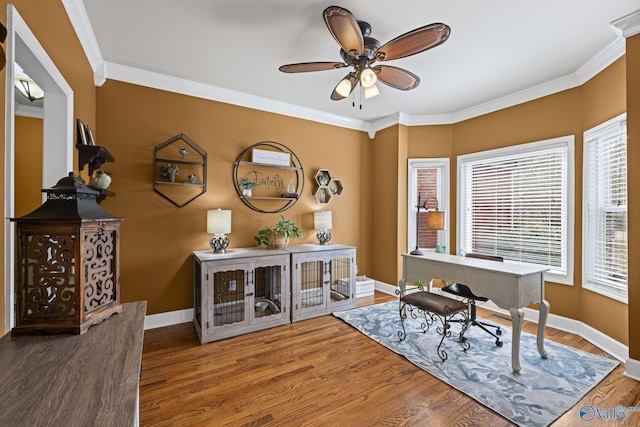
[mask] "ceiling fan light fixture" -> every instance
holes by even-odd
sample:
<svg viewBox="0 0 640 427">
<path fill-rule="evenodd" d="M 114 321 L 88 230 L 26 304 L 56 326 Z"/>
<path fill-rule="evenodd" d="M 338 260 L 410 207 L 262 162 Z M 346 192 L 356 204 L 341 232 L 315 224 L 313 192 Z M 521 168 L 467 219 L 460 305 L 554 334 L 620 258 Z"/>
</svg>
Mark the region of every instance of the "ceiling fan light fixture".
<svg viewBox="0 0 640 427">
<path fill-rule="evenodd" d="M 43 99 L 44 95 L 44 92 L 33 80 L 22 77 L 18 77 L 14 79 L 14 85 L 23 96 L 33 102 L 33 101 Z"/>
<path fill-rule="evenodd" d="M 379 95 L 379 91 L 376 85 L 374 84 L 373 86 L 367 87 L 365 88 L 364 93 L 366 99 L 374 97 L 378 95 Z"/>
<path fill-rule="evenodd" d="M 340 81 L 340 82 L 335 89 L 337 93 L 346 98 L 351 92 L 352 86 L 351 82 L 348 77 Z"/>
<path fill-rule="evenodd" d="M 369 88 L 375 85 L 375 84 L 377 80 L 377 76 L 376 74 L 371 68 L 367 67 L 368 68 L 363 69 L 360 74 L 360 84 L 365 88 Z"/>
</svg>

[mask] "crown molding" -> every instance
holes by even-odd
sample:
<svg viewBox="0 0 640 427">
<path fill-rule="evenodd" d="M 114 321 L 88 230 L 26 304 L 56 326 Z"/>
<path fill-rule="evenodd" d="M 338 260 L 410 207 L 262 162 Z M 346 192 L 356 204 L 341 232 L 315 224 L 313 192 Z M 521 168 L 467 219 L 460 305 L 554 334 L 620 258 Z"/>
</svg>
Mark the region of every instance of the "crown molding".
<svg viewBox="0 0 640 427">
<path fill-rule="evenodd" d="M 601 72 L 625 54 L 626 50 L 626 43 L 624 37 L 618 37 L 606 47 L 592 57 L 574 72 L 578 77 L 581 85 L 585 83 L 592 78 Z"/>
<path fill-rule="evenodd" d="M 15 115 L 17 116 L 28 117 L 33 118 L 44 119 L 44 109 L 41 107 L 28 106 L 16 103 L 15 106 Z"/>
<path fill-rule="evenodd" d="M 618 29 L 622 31 L 623 37 L 628 38 L 638 34 L 640 34 L 640 10 L 637 10 L 623 17 L 617 19 L 611 22 L 611 25 Z"/>
<path fill-rule="evenodd" d="M 106 75 L 104 72 L 104 61 L 98 44 L 84 5 L 81 0 L 62 0 L 63 5 L 84 51 L 87 59 L 94 73 L 94 84 L 99 87 L 105 83 L 106 79 Z"/>
<path fill-rule="evenodd" d="M 370 123 L 365 121 L 353 119 L 346 117 L 270 99 L 188 80 L 114 63 L 106 62 L 106 75 L 110 79 L 201 98 L 274 113 L 361 131 L 368 132 L 370 128 Z"/>
</svg>

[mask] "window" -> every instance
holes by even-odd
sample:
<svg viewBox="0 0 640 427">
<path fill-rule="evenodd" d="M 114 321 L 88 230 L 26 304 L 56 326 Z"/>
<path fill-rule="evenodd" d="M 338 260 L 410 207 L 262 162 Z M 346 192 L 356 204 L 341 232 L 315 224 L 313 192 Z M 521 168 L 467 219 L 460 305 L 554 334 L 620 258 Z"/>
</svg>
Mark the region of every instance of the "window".
<svg viewBox="0 0 640 427">
<path fill-rule="evenodd" d="M 583 287 L 626 303 L 627 301 L 628 261 L 627 230 L 627 165 L 626 114 L 623 114 L 585 132 L 584 137 L 583 219 Z"/>
<path fill-rule="evenodd" d="M 560 283 L 571 284 L 573 275 L 572 246 L 573 210 L 569 201 L 573 199 L 573 156 L 574 136 L 559 138 L 466 155 L 458 157 L 458 230 L 459 248 L 469 252 L 500 256 L 505 259 L 547 266 L 546 279 Z"/>
<path fill-rule="evenodd" d="M 420 194 L 420 204 L 427 202 L 426 206 L 431 210 L 435 209 L 437 204 L 438 209 L 445 212 L 445 230 L 432 230 L 427 227 L 427 214 L 424 209 L 420 209 L 420 228 L 417 235 L 419 243 L 418 247 L 422 249 L 433 250 L 437 244 L 448 247 L 448 237 L 447 214 L 449 203 L 449 159 L 409 159 L 408 211 L 408 250 L 410 251 L 416 248 L 416 215 L 418 198 Z"/>
</svg>

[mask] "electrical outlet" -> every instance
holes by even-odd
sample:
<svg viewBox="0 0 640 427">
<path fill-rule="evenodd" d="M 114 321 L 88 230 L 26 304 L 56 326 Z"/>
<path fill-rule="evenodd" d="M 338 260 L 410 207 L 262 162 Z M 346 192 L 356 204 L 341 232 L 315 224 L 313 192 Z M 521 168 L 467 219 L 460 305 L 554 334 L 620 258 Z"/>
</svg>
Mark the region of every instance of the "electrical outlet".
<svg viewBox="0 0 640 427">
<path fill-rule="evenodd" d="M 236 291 L 236 280 L 230 280 L 228 290 L 231 291 Z"/>
</svg>

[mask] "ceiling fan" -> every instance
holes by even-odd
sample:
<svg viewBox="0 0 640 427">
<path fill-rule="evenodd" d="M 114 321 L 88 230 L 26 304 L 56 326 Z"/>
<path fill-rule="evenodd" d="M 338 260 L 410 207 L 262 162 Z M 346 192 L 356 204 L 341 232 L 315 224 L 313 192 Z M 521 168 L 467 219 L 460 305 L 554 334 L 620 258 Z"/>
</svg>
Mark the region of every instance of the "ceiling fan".
<svg viewBox="0 0 640 427">
<path fill-rule="evenodd" d="M 376 85 L 377 80 L 396 89 L 408 91 L 415 88 L 420 84 L 420 77 L 406 70 L 388 65 L 372 65 L 377 62 L 388 61 L 406 57 L 422 52 L 440 45 L 448 39 L 452 29 L 447 24 L 435 23 L 415 29 L 397 37 L 383 45 L 376 39 L 369 37 L 372 27 L 366 22 L 356 20 L 350 11 L 338 6 L 329 6 L 323 12 L 324 20 L 330 32 L 341 48 L 340 54 L 344 62 L 313 62 L 282 65 L 279 70 L 286 73 L 293 73 L 319 71 L 350 67 L 354 69 L 343 78 L 334 89 L 331 95 L 332 101 L 347 98 L 359 83 L 364 89 L 366 99 L 380 94 Z"/>
</svg>

